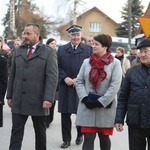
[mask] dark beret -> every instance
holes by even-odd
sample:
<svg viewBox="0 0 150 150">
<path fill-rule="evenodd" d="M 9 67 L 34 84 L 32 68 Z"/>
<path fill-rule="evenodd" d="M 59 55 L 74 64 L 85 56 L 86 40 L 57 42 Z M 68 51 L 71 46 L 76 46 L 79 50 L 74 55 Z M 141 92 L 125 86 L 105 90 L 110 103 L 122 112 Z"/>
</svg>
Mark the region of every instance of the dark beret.
<svg viewBox="0 0 150 150">
<path fill-rule="evenodd" d="M 137 49 L 139 49 L 143 47 L 150 47 L 150 39 L 148 38 L 146 39 L 144 39 L 138 44 Z"/>
</svg>

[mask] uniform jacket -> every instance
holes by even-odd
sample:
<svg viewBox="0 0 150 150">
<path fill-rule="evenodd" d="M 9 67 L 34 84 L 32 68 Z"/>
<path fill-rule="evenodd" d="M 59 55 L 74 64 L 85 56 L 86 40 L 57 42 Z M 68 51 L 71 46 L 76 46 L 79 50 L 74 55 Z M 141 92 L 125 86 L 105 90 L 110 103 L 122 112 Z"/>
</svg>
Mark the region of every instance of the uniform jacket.
<svg viewBox="0 0 150 150">
<path fill-rule="evenodd" d="M 126 115 L 127 115 L 126 119 L 126 123 L 131 126 L 134 126 L 144 128 L 150 128 L 150 68 L 145 66 L 145 65 L 140 64 L 132 67 L 128 70 L 126 75 L 125 80 L 122 87 L 118 101 L 116 116 L 115 123 L 120 123 L 124 124 L 124 120 Z"/>
<path fill-rule="evenodd" d="M 4 102 L 4 98 L 7 86 L 8 73 L 7 68 L 7 62 L 6 58 L 5 58 L 1 56 L 0 57 L 0 106 L 2 104 L 3 106 Z"/>
<path fill-rule="evenodd" d="M 58 50 L 57 54 L 59 71 L 59 85 L 58 90 L 59 96 L 58 111 L 62 113 L 76 113 L 78 105 L 78 101 L 79 101 L 75 88 L 76 87 L 71 86 L 67 86 L 65 82 L 64 81 L 65 78 L 68 77 L 72 78 L 72 79 L 77 77 L 77 75 L 82 64 L 84 59 L 88 58 L 91 55 L 92 51 L 92 47 L 89 46 L 82 43 L 80 43 L 75 51 L 73 49 L 70 42 L 68 44 L 61 46 Z"/>
<path fill-rule="evenodd" d="M 43 102 L 45 100 L 47 100 L 53 102 L 58 80 L 58 67 L 57 62 L 56 51 L 49 47 L 45 45 L 40 41 L 40 42 L 37 46 L 35 51 L 28 59 L 27 56 L 27 52 L 28 48 L 26 44 L 24 44 L 17 49 L 16 49 L 14 53 L 12 66 L 11 71 L 10 78 L 8 86 L 7 98 L 12 98 L 13 103 L 12 108 L 12 112 L 24 115 L 39 116 L 47 115 L 48 114 L 47 109 L 42 108 Z"/>
<path fill-rule="evenodd" d="M 114 122 L 116 111 L 116 107 L 117 93 L 120 87 L 122 75 L 122 72 L 120 62 L 118 59 L 114 58 L 113 62 L 108 65 L 105 65 L 104 68 L 107 74 L 106 78 L 100 83 L 100 85 L 97 90 L 97 94 L 101 95 L 101 96 L 98 100 L 103 106 L 102 108 L 98 108 L 98 107 L 92 109 L 88 109 L 85 105 L 85 104 L 81 102 L 82 99 L 87 96 L 89 92 L 93 92 L 93 88 L 90 82 L 89 81 L 89 74 L 91 67 L 91 65 L 89 63 L 89 59 L 84 60 L 79 73 L 77 77 L 76 86 L 76 88 L 80 102 L 79 103 L 76 120 L 76 125 L 82 126 L 99 127 L 114 127 Z M 112 101 L 112 105 L 111 108 L 105 108 L 111 103 Z"/>
</svg>

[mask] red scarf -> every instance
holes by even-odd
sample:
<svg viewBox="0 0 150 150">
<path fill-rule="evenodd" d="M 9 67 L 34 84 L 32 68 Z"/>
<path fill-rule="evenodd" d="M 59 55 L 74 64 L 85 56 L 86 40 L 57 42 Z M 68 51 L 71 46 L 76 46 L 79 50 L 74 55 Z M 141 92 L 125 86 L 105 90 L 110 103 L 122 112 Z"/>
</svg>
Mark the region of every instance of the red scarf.
<svg viewBox="0 0 150 150">
<path fill-rule="evenodd" d="M 93 53 L 90 57 L 89 63 L 91 64 L 91 69 L 89 75 L 89 80 L 91 84 L 92 84 L 95 91 L 96 93 L 96 90 L 100 83 L 105 79 L 107 75 L 104 69 L 104 65 L 108 65 L 109 64 L 113 61 L 114 57 L 112 56 L 110 51 L 106 52 L 101 58 L 96 57 Z"/>
</svg>

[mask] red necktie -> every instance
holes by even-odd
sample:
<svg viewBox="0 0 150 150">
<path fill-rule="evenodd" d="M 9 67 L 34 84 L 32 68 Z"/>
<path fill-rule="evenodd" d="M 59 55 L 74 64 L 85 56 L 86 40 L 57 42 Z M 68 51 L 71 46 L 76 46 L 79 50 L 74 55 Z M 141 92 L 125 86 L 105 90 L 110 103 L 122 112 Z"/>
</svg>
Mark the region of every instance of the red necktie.
<svg viewBox="0 0 150 150">
<path fill-rule="evenodd" d="M 30 46 L 29 49 L 27 56 L 29 58 L 32 53 L 32 46 Z"/>
</svg>

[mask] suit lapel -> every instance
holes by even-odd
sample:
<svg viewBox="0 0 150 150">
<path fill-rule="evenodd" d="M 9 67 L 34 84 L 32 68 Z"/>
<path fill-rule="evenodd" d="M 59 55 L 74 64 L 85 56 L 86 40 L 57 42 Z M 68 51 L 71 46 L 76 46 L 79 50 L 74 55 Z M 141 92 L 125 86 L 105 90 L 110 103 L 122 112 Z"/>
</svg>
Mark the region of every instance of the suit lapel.
<svg viewBox="0 0 150 150">
<path fill-rule="evenodd" d="M 31 59 L 38 56 L 41 52 L 39 49 L 36 49 L 29 58 L 30 59 Z"/>
<path fill-rule="evenodd" d="M 71 45 L 71 43 L 68 43 L 66 46 L 66 51 L 70 53 L 74 53 L 74 51 Z"/>
<path fill-rule="evenodd" d="M 73 49 L 71 43 L 68 43 L 66 46 L 66 51 L 70 53 L 77 54 L 78 53 L 82 53 L 84 48 L 83 47 L 82 43 L 80 43 L 75 51 Z"/>
<path fill-rule="evenodd" d="M 28 58 L 27 59 L 27 54 L 28 48 L 23 48 L 25 49 L 21 49 L 20 53 L 23 58 L 27 60 Z"/>
<path fill-rule="evenodd" d="M 77 48 L 75 52 L 76 53 L 82 53 L 84 49 L 84 47 L 83 43 L 80 43 Z"/>
<path fill-rule="evenodd" d="M 27 56 L 28 48 L 24 48 L 26 49 L 21 50 L 21 54 L 24 59 L 28 60 L 33 59 L 33 58 L 38 56 L 41 52 L 39 49 L 39 48 L 40 47 L 36 48 L 36 50 L 32 53 L 30 57 L 28 59 Z"/>
</svg>

